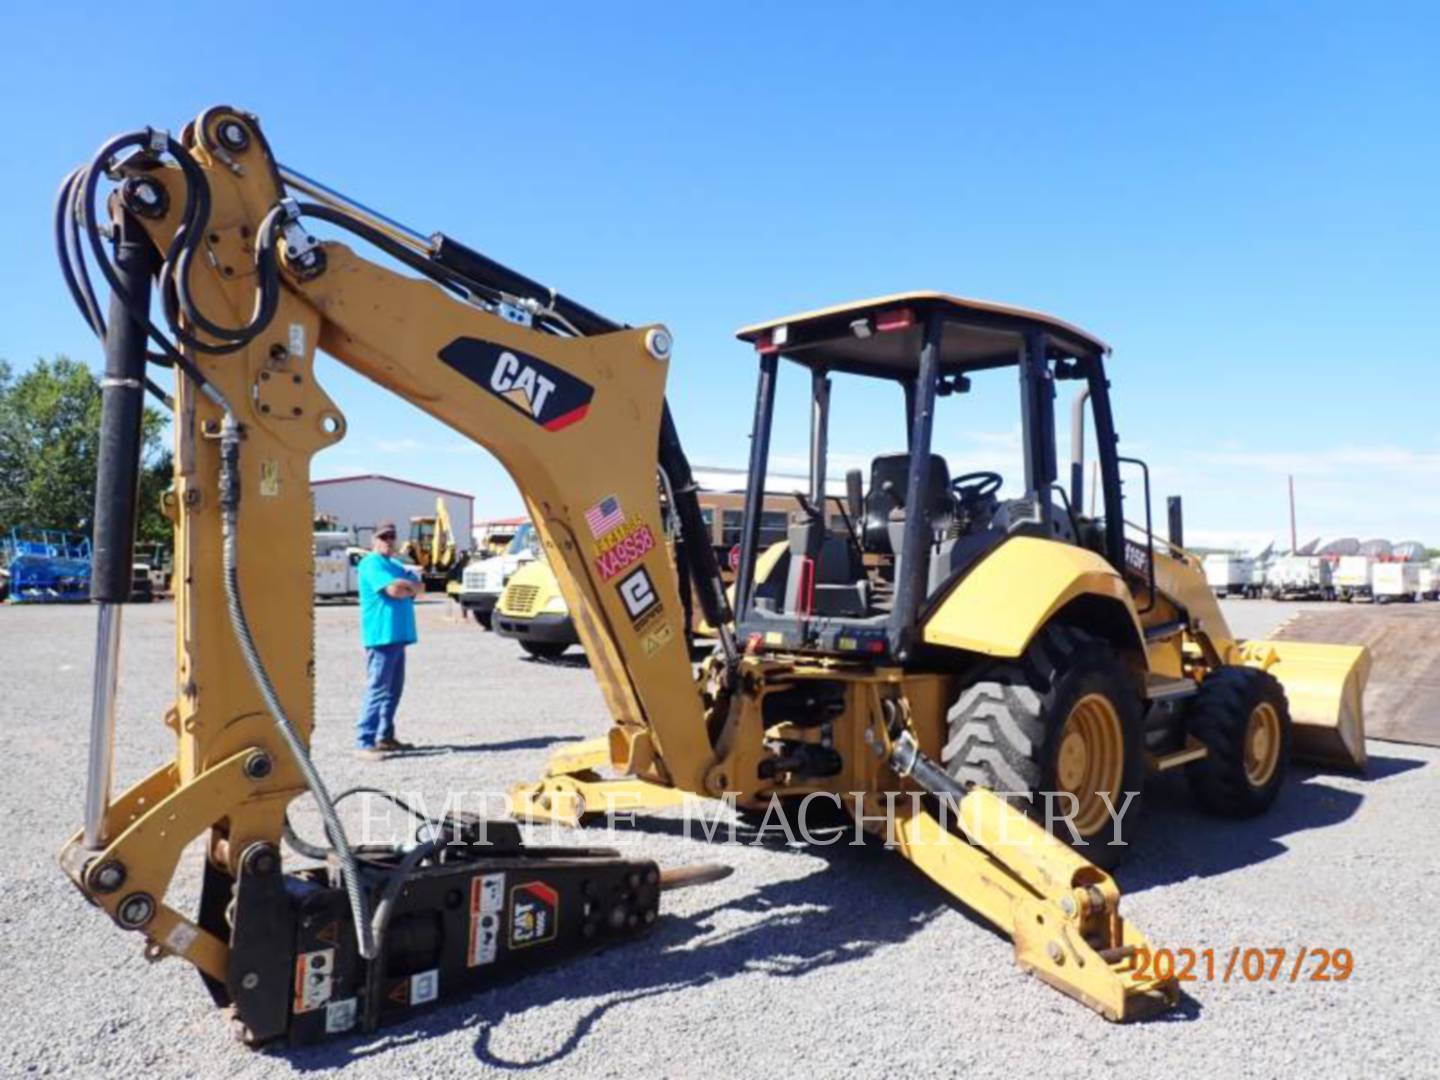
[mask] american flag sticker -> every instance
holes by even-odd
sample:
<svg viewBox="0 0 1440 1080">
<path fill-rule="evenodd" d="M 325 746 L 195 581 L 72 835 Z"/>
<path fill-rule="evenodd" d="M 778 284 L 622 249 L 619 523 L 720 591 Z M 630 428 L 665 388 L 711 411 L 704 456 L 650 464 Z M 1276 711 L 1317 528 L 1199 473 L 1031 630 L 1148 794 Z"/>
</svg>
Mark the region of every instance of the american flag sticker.
<svg viewBox="0 0 1440 1080">
<path fill-rule="evenodd" d="M 599 538 L 624 524 L 624 514 L 617 497 L 612 495 L 601 500 L 585 511 L 585 519 L 593 538 Z"/>
</svg>

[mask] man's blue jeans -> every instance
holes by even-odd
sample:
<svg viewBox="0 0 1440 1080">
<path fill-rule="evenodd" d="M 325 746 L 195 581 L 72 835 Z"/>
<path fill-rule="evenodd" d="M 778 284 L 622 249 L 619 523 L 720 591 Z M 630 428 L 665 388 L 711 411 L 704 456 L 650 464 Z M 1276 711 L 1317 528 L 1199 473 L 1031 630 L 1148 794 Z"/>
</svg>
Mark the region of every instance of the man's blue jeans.
<svg viewBox="0 0 1440 1080">
<path fill-rule="evenodd" d="M 373 748 L 377 742 L 395 739 L 394 721 L 404 684 L 406 646 L 400 643 L 367 648 L 368 685 L 357 723 L 356 746 L 363 749 Z"/>
</svg>

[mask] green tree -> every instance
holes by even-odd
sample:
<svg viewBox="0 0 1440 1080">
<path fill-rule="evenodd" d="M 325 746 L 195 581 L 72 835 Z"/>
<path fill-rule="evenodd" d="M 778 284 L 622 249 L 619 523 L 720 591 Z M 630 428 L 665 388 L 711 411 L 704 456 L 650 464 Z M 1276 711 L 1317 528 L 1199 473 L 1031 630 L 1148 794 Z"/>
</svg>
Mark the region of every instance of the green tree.
<svg viewBox="0 0 1440 1080">
<path fill-rule="evenodd" d="M 88 532 L 91 526 L 98 449 L 101 394 L 97 377 L 86 365 L 58 355 L 53 361 L 41 360 L 17 377 L 7 363 L 0 361 L 0 490 L 0 530 L 7 534 L 14 525 Z M 170 484 L 170 453 L 161 445 L 165 419 L 159 411 L 146 407 L 142 427 L 143 451 L 138 539 L 168 541 L 171 526 L 159 511 L 159 497 Z"/>
</svg>

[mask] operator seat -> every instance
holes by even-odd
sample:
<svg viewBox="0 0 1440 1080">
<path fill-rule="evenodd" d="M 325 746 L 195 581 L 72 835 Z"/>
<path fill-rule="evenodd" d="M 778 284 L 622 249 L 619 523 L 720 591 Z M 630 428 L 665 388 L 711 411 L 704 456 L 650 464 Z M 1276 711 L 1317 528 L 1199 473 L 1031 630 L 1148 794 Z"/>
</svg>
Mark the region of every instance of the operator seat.
<svg viewBox="0 0 1440 1080">
<path fill-rule="evenodd" d="M 876 456 L 872 461 L 869 488 L 866 496 L 863 532 L 863 545 L 866 552 L 884 554 L 898 554 L 905 516 L 905 503 L 911 459 L 909 452 Z M 933 453 L 930 457 L 929 482 L 925 502 L 934 529 L 945 530 L 953 517 L 953 500 L 950 490 L 950 476 L 946 459 Z"/>
</svg>

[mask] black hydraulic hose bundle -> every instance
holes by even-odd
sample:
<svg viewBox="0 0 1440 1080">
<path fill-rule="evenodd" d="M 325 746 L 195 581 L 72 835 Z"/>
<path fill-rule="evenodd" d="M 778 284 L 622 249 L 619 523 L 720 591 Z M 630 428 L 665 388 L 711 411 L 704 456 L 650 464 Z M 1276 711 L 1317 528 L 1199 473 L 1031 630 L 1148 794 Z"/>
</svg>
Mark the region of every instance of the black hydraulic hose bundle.
<svg viewBox="0 0 1440 1080">
<path fill-rule="evenodd" d="M 219 344 L 206 342 L 188 333 L 179 323 L 178 314 L 199 314 L 189 296 L 187 280 L 191 259 L 202 241 L 210 210 L 209 188 L 203 172 L 180 143 L 168 135 L 147 129 L 112 138 L 99 150 L 90 165 L 71 173 L 63 182 L 55 206 L 55 243 L 63 277 L 80 311 L 97 336 L 104 338 L 106 329 L 84 259 L 86 245 L 112 291 L 161 351 L 148 359 L 179 367 L 201 390 L 210 387 L 207 378 L 176 348 L 175 341 L 200 352 L 227 353 L 241 349 L 268 325 L 278 298 L 278 274 L 261 266 L 261 287 L 255 315 L 245 328 L 225 328 L 206 319 L 200 325 L 221 340 Z M 171 337 L 151 320 L 148 305 L 132 294 L 107 254 L 95 202 L 101 178 L 112 175 L 118 155 L 127 150 L 136 152 L 139 164 L 150 164 L 162 151 L 178 163 L 187 182 L 180 223 L 158 271 Z M 164 399 L 164 393 L 150 383 L 151 392 Z"/>
<path fill-rule="evenodd" d="M 98 338 L 105 340 L 107 326 L 85 269 L 79 242 L 80 218 L 76 211 L 76 189 L 83 170 L 77 169 L 66 177 L 57 196 L 54 219 L 55 242 L 63 277 L 77 307 Z M 169 404 L 169 396 L 142 371 L 141 378 L 145 389 L 162 402 Z M 172 364 L 171 358 L 163 353 L 149 354 L 148 360 L 167 366 Z"/>
</svg>

